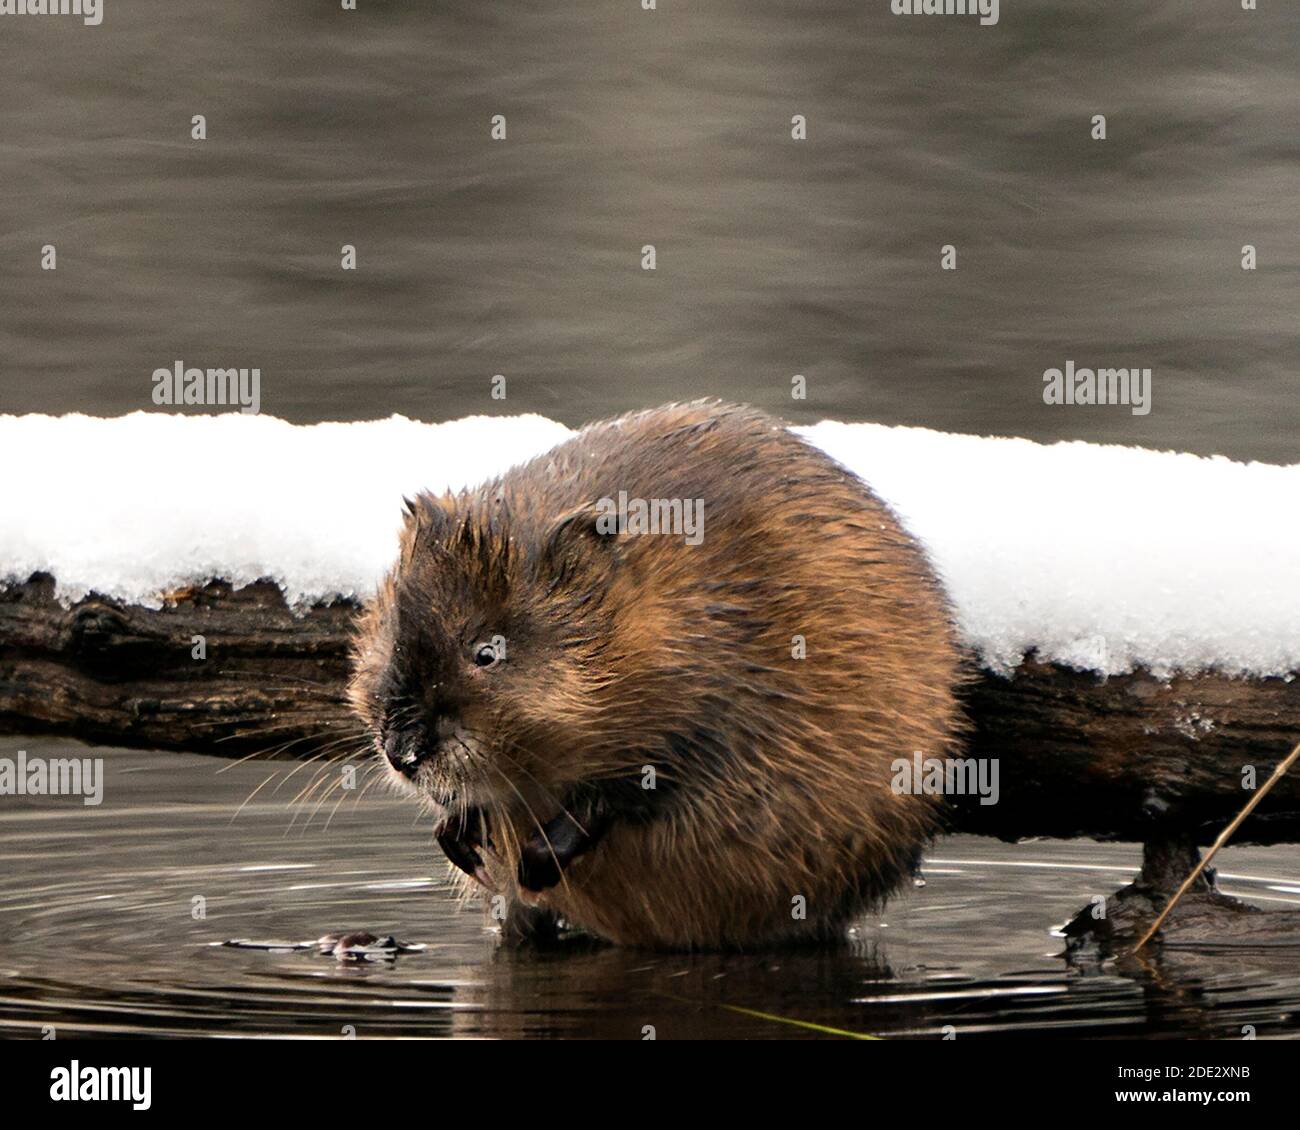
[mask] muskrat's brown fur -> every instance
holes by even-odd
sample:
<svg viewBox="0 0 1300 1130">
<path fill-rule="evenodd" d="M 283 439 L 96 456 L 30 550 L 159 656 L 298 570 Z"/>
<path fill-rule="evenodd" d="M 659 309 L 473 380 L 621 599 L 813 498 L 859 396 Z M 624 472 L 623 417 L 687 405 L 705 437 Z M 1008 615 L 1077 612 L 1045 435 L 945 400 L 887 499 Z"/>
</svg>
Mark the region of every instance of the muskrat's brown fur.
<svg viewBox="0 0 1300 1130">
<path fill-rule="evenodd" d="M 353 702 L 381 750 L 440 816 L 439 839 L 455 864 L 509 901 L 521 898 L 614 941 L 669 947 L 732 946 L 833 935 L 855 913 L 883 899 L 911 874 L 938 817 L 937 798 L 891 791 L 894 759 L 954 753 L 960 662 L 942 593 L 920 548 L 862 482 L 763 412 L 701 401 L 651 410 L 588 426 L 565 444 L 470 492 L 410 502 L 399 561 L 364 618 L 357 647 Z M 705 535 L 697 546 L 679 536 L 600 533 L 594 503 L 622 492 L 635 499 L 704 499 Z M 483 647 L 503 636 L 505 657 Z"/>
</svg>

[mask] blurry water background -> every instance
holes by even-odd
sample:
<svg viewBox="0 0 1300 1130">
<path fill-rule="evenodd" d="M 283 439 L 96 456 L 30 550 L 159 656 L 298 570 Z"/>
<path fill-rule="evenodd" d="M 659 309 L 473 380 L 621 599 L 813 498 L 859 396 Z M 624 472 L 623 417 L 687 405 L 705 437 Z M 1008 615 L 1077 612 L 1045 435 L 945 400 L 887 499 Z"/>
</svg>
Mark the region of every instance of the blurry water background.
<svg viewBox="0 0 1300 1130">
<path fill-rule="evenodd" d="M 1300 282 L 1300 4 L 1275 2 L 1246 13 L 1235 0 L 1004 0 L 995 28 L 969 18 L 893 17 L 887 0 L 661 0 L 653 13 L 631 0 L 409 2 L 364 0 L 350 13 L 333 0 L 107 0 L 100 28 L 65 17 L 0 17 L 0 412 L 117 414 L 151 407 L 152 370 L 173 365 L 260 367 L 263 411 L 296 421 L 537 411 L 569 424 L 672 399 L 716 395 L 752 402 L 804 423 L 828 416 L 1039 438 L 1086 438 L 1293 463 L 1300 412 L 1296 368 Z M 1265 1035 L 1300 1031 L 1300 970 L 1294 955 L 1164 953 L 1150 964 L 1070 964 L 1049 929 L 1126 880 L 1139 861 L 1136 846 L 943 840 L 930 855 L 927 884 L 862 926 L 854 950 L 685 957 L 603 949 L 538 958 L 499 952 L 477 913 L 454 905 L 437 851 L 409 805 L 371 794 L 296 822 L 270 785 L 231 820 L 269 769 L 189 755 L 109 752 L 105 804 L 6 799 L 0 816 L 0 1032 L 187 1032 L 530 1035 L 816 1035 L 736 1008 L 852 1031 L 898 1034 L 988 1033 Z M 1042 372 L 1065 363 L 1153 368 L 1153 411 L 1043 405 Z M 213 947 L 232 938 L 299 941 L 343 928 L 391 932 L 428 950 L 357 969 L 320 955 Z M 1287 848 L 1229 850 L 1223 885 L 1271 907 L 1300 902 L 1300 863 Z M 72 743 L 7 738 L 4 752 L 67 753 Z M 939 270 L 942 245 L 958 247 L 958 271 Z M 357 247 L 359 270 L 340 271 L 341 245 Z M 506 115 L 508 140 L 489 140 L 491 115 Z M 793 114 L 807 115 L 808 141 L 790 139 Z M 44 244 L 57 245 L 58 270 L 39 270 Z M 1241 270 L 1242 245 L 1258 247 L 1259 270 Z M 1091 140 L 1092 115 L 1107 115 L 1108 140 Z M 790 399 L 792 375 L 807 376 L 808 399 Z M 657 270 L 640 270 L 642 245 L 656 245 Z M 206 115 L 208 140 L 190 139 L 194 114 Z M 496 373 L 508 377 L 506 401 L 488 395 Z"/>
<path fill-rule="evenodd" d="M 1300 949 L 1225 951 L 1156 948 L 1140 960 L 1066 960 L 1053 928 L 1132 879 L 1140 858 L 1137 846 L 1051 841 L 1012 846 L 965 835 L 939 841 L 926 858 L 924 884 L 858 924 L 851 946 L 723 954 L 667 954 L 601 946 L 546 954 L 499 948 L 480 906 L 458 906 L 428 820 L 359 775 L 356 791 L 289 806 L 313 772 L 286 762 L 230 764 L 208 756 L 83 748 L 66 741 L 5 738 L 35 756 L 103 756 L 106 768 L 103 805 L 86 807 L 80 798 L 5 798 L 0 817 L 0 1036 L 153 1034 L 290 1035 L 339 1039 L 349 1024 L 358 1038 L 392 1035 L 643 1039 L 648 1025 L 658 1038 L 842 1038 L 845 1033 L 928 1039 L 1014 1036 L 1242 1038 L 1250 1027 L 1259 1038 L 1300 1036 Z M 1223 888 L 1269 909 L 1300 907 L 1300 865 L 1293 849 L 1229 848 L 1216 859 Z M 293 942 L 362 929 L 427 949 L 357 966 L 311 951 L 283 952 L 222 946 L 232 940 Z"/>
<path fill-rule="evenodd" d="M 1245 12 L 1235 0 L 1004 0 L 995 27 L 968 17 L 892 16 L 888 0 L 663 0 L 649 13 L 636 0 L 363 2 L 351 13 L 332 0 L 107 0 L 99 28 L 69 17 L 3 17 L 0 35 L 0 411 L 115 414 L 151 407 L 152 371 L 173 365 L 260 367 L 263 411 L 296 421 L 536 411 L 568 423 L 706 393 L 755 403 L 803 423 L 829 416 L 1047 439 L 1086 438 L 1293 463 L 1300 412 L 1296 370 L 1300 307 L 1300 4 L 1273 2 Z M 1153 411 L 1042 404 L 1042 372 L 1071 359 L 1081 366 L 1142 366 L 1154 370 Z M 39 270 L 43 244 L 57 245 L 58 270 Z M 942 245 L 958 247 L 958 270 L 939 270 Z M 489 139 L 491 115 L 506 115 L 508 140 Z M 808 141 L 791 140 L 792 115 L 807 115 Z M 342 245 L 357 247 L 359 270 L 340 270 Z M 1241 270 L 1242 245 L 1258 248 L 1259 270 Z M 790 399 L 792 375 L 808 378 L 808 400 Z M 492 375 L 507 376 L 507 400 L 489 398 Z M 208 140 L 190 140 L 194 114 L 207 116 Z M 1108 140 L 1090 138 L 1092 115 L 1107 116 Z M 657 270 L 640 270 L 642 245 L 657 247 Z"/>
</svg>

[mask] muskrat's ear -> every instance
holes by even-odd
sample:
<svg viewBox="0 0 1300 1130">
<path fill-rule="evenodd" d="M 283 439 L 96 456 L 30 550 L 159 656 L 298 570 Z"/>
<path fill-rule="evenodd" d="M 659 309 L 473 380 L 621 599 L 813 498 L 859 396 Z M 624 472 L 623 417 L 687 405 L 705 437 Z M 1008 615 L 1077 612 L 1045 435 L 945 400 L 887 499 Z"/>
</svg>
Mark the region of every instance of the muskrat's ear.
<svg viewBox="0 0 1300 1130">
<path fill-rule="evenodd" d="M 544 539 L 546 554 L 556 565 L 562 565 L 576 552 L 580 552 L 588 546 L 612 550 L 618 543 L 616 517 L 612 516 L 598 504 L 583 504 L 567 511 L 552 523 Z"/>
<path fill-rule="evenodd" d="M 422 492 L 413 499 L 407 497 L 403 497 L 404 509 L 403 519 L 406 529 L 414 533 L 426 534 L 435 539 L 440 538 L 448 531 L 451 523 L 451 513 L 450 500 L 427 492 Z"/>
</svg>

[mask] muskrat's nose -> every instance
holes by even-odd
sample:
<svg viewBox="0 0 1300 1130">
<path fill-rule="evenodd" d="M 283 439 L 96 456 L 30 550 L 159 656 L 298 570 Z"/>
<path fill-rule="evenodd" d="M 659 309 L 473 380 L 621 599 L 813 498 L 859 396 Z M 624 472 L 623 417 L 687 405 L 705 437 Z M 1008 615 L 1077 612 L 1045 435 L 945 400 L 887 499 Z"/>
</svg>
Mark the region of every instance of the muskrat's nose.
<svg viewBox="0 0 1300 1130">
<path fill-rule="evenodd" d="M 422 758 L 423 742 L 421 732 L 408 729 L 393 729 L 388 731 L 383 740 L 383 751 L 388 761 L 397 771 L 409 777 L 413 776 Z"/>
<path fill-rule="evenodd" d="M 443 715 L 426 725 L 417 725 L 390 729 L 383 739 L 383 751 L 390 764 L 400 772 L 409 777 L 413 777 L 420 764 L 437 756 L 442 744 L 458 731 L 458 721 L 452 716 Z"/>
</svg>

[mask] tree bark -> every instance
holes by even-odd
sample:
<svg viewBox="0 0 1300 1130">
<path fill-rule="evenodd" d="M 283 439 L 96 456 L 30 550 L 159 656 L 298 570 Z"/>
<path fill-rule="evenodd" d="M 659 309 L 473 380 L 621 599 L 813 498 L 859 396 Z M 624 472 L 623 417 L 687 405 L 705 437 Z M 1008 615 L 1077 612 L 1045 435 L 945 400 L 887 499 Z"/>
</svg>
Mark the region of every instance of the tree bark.
<svg viewBox="0 0 1300 1130">
<path fill-rule="evenodd" d="M 25 583 L 0 591 L 0 729 L 13 733 L 56 733 L 101 743 L 238 756 L 251 753 L 307 757 L 346 732 L 356 732 L 345 703 L 350 631 L 358 606 L 346 601 L 316 606 L 298 614 L 288 608 L 277 585 L 267 581 L 236 590 L 221 581 L 167 594 L 160 610 L 147 609 L 92 595 L 67 609 L 54 599 L 54 579 L 38 574 Z"/>
<path fill-rule="evenodd" d="M 220 582 L 168 594 L 161 609 L 149 610 L 92 595 L 67 609 L 55 601 L 53 578 L 39 575 L 0 592 L 0 728 L 11 733 L 55 733 L 101 743 L 235 755 L 309 756 L 332 742 L 362 741 L 344 698 L 355 603 L 341 600 L 297 613 L 287 608 L 277 587 L 268 581 L 236 591 Z M 1247 767 L 1259 785 L 1300 737 L 1300 680 L 1231 678 L 1210 673 L 1162 681 L 1144 672 L 1106 679 L 1030 659 L 1010 679 L 979 671 L 967 691 L 970 757 L 997 760 L 999 802 L 982 806 L 975 797 L 952 798 L 950 828 L 1007 839 L 1081 836 L 1155 842 L 1180 835 L 1205 844 L 1245 804 Z M 1300 840 L 1300 776 L 1284 778 L 1239 831 L 1233 842 L 1273 843 Z M 195 658 L 200 636 L 207 658 Z"/>
<path fill-rule="evenodd" d="M 1144 671 L 1106 678 L 1030 659 L 1009 680 L 983 671 L 969 691 L 968 706 L 974 730 L 968 750 L 973 757 L 999 759 L 1001 792 L 997 805 L 982 806 L 965 797 L 956 801 L 955 826 L 961 830 L 1004 838 L 1093 836 L 1097 838 L 1150 841 L 1176 830 L 1191 833 L 1198 843 L 1209 843 L 1300 739 L 1300 681 L 1277 678 L 1249 679 L 1210 673 L 1161 680 Z M 1300 775 L 1290 774 L 1279 782 L 1233 838 L 1234 843 L 1271 843 L 1300 841 Z"/>
</svg>

